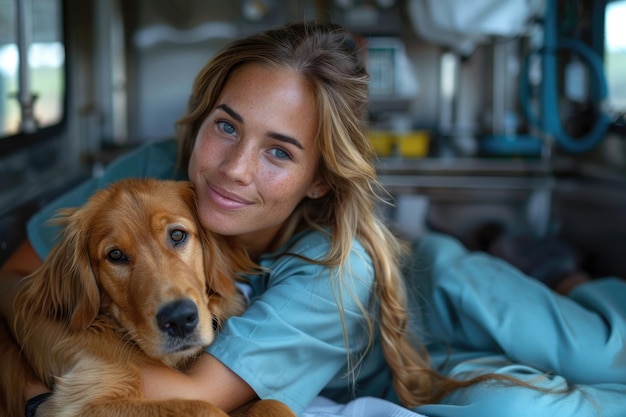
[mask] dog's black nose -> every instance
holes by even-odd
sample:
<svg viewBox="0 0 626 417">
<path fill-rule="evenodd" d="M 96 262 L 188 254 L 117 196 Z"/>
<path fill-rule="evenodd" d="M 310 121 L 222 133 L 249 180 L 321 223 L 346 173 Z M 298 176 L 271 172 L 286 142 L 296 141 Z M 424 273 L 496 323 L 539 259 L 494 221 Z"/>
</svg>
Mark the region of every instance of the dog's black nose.
<svg viewBox="0 0 626 417">
<path fill-rule="evenodd" d="M 159 328 L 169 336 L 183 338 L 194 331 L 199 321 L 198 311 L 194 302 L 188 299 L 184 299 L 169 303 L 158 311 L 156 317 Z"/>
</svg>

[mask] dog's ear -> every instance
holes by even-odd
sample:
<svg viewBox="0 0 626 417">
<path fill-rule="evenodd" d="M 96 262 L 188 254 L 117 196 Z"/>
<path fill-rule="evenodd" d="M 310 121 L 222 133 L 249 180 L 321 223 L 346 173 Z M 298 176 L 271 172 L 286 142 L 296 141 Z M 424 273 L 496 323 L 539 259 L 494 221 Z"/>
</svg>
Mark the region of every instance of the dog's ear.
<svg viewBox="0 0 626 417">
<path fill-rule="evenodd" d="M 261 272 L 260 267 L 250 259 L 246 251 L 239 245 L 231 239 L 226 238 L 206 229 L 202 224 L 198 215 L 197 200 L 193 185 L 189 181 L 182 189 L 183 196 L 195 215 L 199 236 L 202 242 L 204 266 L 208 291 L 215 297 L 220 297 L 218 311 L 214 311 L 219 320 L 224 319 L 229 315 L 240 314 L 245 307 L 235 281 L 242 280 L 241 274 L 252 274 Z"/>
<path fill-rule="evenodd" d="M 241 278 L 241 274 L 248 273 L 254 273 L 258 271 L 256 264 L 251 261 L 245 251 L 236 244 L 223 237 L 208 231 L 202 230 L 205 270 L 207 274 L 207 285 L 215 292 L 224 297 L 231 297 L 238 291 L 235 282 Z"/>
<path fill-rule="evenodd" d="M 72 330 L 81 330 L 87 328 L 92 322 L 98 313 L 100 305 L 100 299 L 98 286 L 90 262 L 88 250 L 89 226 L 86 212 L 83 208 L 74 210 L 63 210 L 55 221 L 64 226 L 60 239 L 40 268 L 27 278 L 28 283 L 22 287 L 16 298 L 16 311 L 22 311 L 27 316 L 41 315 L 65 324 Z"/>
<path fill-rule="evenodd" d="M 219 235 L 203 230 L 202 234 L 203 240 L 203 251 L 207 288 L 212 297 L 210 305 L 216 318 L 220 324 L 229 316 L 242 314 L 246 307 L 246 302 L 236 285 L 236 281 L 244 281 L 242 274 L 260 273 L 260 267 L 250 260 L 245 250 L 235 243 Z"/>
</svg>

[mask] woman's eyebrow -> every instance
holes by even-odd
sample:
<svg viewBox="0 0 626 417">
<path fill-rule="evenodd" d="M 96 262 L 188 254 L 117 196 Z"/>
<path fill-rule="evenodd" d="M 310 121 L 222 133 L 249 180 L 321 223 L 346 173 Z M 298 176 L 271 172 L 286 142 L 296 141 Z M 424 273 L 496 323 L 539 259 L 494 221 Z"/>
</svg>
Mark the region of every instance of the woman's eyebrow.
<svg viewBox="0 0 626 417">
<path fill-rule="evenodd" d="M 267 135 L 277 140 L 294 145 L 300 149 L 304 149 L 303 145 L 296 139 L 287 135 L 282 134 L 274 132 L 269 132 Z M 233 109 L 226 104 L 219 104 L 216 108 L 222 110 L 238 122 L 240 123 L 244 123 L 243 117 Z"/>
<path fill-rule="evenodd" d="M 243 123 L 243 119 L 241 115 L 227 105 L 225 104 L 221 104 L 216 107 L 216 108 L 222 110 L 228 114 L 239 123 Z"/>
<path fill-rule="evenodd" d="M 278 133 L 273 132 L 269 132 L 268 135 L 269 136 L 280 141 L 284 142 L 289 143 L 303 150 L 304 148 L 302 144 L 296 139 L 292 137 Z"/>
</svg>

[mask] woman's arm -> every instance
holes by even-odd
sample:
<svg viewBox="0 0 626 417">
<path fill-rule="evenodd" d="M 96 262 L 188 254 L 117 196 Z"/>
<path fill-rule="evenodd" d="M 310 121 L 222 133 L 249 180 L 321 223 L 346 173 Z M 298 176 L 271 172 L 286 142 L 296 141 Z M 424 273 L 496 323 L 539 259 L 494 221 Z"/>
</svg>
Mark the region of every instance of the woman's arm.
<svg viewBox="0 0 626 417">
<path fill-rule="evenodd" d="M 0 268 L 0 314 L 6 319 L 8 324 L 12 325 L 14 316 L 13 305 L 13 300 L 21 279 L 35 271 L 38 267 L 42 265 L 42 261 L 35 252 L 28 240 L 26 240 L 20 244 L 16 250 Z"/>
<path fill-rule="evenodd" d="M 43 262 L 36 253 L 28 239 L 24 240 L 10 256 L 0 269 L 3 274 L 7 273 L 11 273 L 19 275 L 23 277 L 32 273 L 39 267 L 41 266 Z"/>
<path fill-rule="evenodd" d="M 213 356 L 203 352 L 198 359 L 187 372 L 183 373 L 169 368 L 146 368 L 142 370 L 144 383 L 143 389 L 145 397 L 157 399 L 184 398 L 208 401 L 224 410 L 229 412 L 257 398 L 256 394 L 248 384 Z"/>
<path fill-rule="evenodd" d="M 19 283 L 23 277 L 35 271 L 42 263 L 41 259 L 37 256 L 29 241 L 25 239 L 0 269 L 0 314 L 11 327 L 14 319 L 13 300 L 18 287 Z M 37 379 L 34 378 L 29 380 L 25 381 L 26 385 L 24 396 L 26 401 L 38 395 L 48 391 L 48 389 Z"/>
</svg>

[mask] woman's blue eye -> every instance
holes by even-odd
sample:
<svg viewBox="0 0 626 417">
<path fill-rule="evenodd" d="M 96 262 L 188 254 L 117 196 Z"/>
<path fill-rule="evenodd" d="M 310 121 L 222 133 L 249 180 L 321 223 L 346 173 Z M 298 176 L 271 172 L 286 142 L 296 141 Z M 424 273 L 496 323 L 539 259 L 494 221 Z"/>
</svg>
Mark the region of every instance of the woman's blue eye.
<svg viewBox="0 0 626 417">
<path fill-rule="evenodd" d="M 291 159 L 291 155 L 289 153 L 282 149 L 278 148 L 275 148 L 271 150 L 271 151 L 274 156 L 280 159 Z"/>
<path fill-rule="evenodd" d="M 220 129 L 225 133 L 229 135 L 232 135 L 236 133 L 236 129 L 235 128 L 231 123 L 224 121 L 218 121 L 217 124 Z"/>
</svg>

